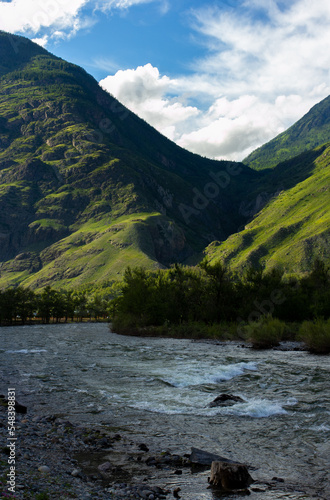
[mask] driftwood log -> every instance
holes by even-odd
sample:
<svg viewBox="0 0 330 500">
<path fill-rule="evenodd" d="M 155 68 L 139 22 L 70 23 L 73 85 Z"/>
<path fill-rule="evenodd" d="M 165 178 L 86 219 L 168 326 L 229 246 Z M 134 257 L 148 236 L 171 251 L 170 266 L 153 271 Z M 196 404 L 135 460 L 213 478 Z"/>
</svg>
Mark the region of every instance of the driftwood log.
<svg viewBox="0 0 330 500">
<path fill-rule="evenodd" d="M 216 461 L 218 462 L 222 462 L 234 464 L 237 464 L 238 462 L 228 459 L 219 455 L 208 452 L 194 447 L 191 447 L 191 451 L 190 460 L 192 464 L 194 464 L 204 466 L 211 466 L 212 462 Z"/>
<path fill-rule="evenodd" d="M 211 467 L 210 485 L 221 489 L 228 490 L 240 490 L 248 488 L 249 485 L 254 482 L 248 471 L 246 466 L 241 464 L 237 464 L 213 461 Z"/>
</svg>

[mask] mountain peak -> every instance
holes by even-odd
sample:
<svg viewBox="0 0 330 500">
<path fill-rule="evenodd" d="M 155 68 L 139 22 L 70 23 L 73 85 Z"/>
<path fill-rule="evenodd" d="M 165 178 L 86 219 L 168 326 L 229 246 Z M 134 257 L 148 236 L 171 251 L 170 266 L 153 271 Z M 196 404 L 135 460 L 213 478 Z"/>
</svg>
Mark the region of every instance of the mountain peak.
<svg viewBox="0 0 330 500">
<path fill-rule="evenodd" d="M 25 37 L 16 35 L 2 31 L 0 31 L 0 76 L 2 76 L 13 71 L 23 68 L 26 64 L 30 62 L 33 57 L 40 55 L 50 55 L 49 52 L 37 44 Z"/>
</svg>

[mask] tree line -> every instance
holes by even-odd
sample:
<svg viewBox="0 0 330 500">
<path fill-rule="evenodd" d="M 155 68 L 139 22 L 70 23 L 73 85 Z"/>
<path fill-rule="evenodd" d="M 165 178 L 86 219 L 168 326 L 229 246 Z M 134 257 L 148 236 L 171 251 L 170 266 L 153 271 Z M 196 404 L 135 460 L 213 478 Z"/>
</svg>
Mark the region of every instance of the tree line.
<svg viewBox="0 0 330 500">
<path fill-rule="evenodd" d="M 86 318 L 96 320 L 107 319 L 109 314 L 109 305 L 113 297 L 114 292 L 112 287 L 80 290 L 56 290 L 47 285 L 40 293 L 29 288 L 20 287 L 10 288 L 0 292 L 0 325 L 25 324 L 38 321 L 44 323 L 67 321 L 81 321 Z"/>
<path fill-rule="evenodd" d="M 330 269 L 321 261 L 316 261 L 308 274 L 302 277 L 286 278 L 279 268 L 263 274 L 262 270 L 250 268 L 240 275 L 231 273 L 220 261 L 212 264 L 205 260 L 195 268 L 174 265 L 171 269 L 150 272 L 141 268 L 127 269 L 124 275 L 120 295 L 112 301 L 112 315 L 117 329 L 174 324 L 198 322 L 209 324 L 217 324 L 222 322 L 249 323 L 258 321 L 261 317 L 271 316 L 287 322 L 300 322 L 317 318 L 330 318 Z"/>
<path fill-rule="evenodd" d="M 142 268 L 127 268 L 121 283 L 114 282 L 106 285 L 76 290 L 56 290 L 47 285 L 42 291 L 35 291 L 21 286 L 0 291 L 0 325 L 23 324 L 33 321 L 39 321 L 44 323 L 64 321 L 81 321 L 85 318 L 97 320 L 106 319 L 113 321 L 116 329 L 123 331 L 137 328 L 198 322 L 210 325 L 224 322 L 247 323 L 258 321 L 261 317 L 272 316 L 286 322 L 300 322 L 317 318 L 330 318 L 330 269 L 321 261 L 316 261 L 309 273 L 302 277 L 285 277 L 281 270 L 275 269 L 267 273 L 251 268 L 240 274 L 232 274 L 220 261 L 212 264 L 205 260 L 195 267 L 190 267 L 177 264 L 166 270 L 148 271 Z"/>
</svg>

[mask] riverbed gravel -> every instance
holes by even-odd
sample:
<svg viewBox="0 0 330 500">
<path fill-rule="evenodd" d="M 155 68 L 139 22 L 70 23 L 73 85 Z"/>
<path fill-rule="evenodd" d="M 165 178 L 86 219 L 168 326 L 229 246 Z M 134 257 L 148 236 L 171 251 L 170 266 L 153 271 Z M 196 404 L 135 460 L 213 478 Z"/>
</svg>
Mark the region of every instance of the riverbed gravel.
<svg viewBox="0 0 330 500">
<path fill-rule="evenodd" d="M 55 415 L 39 416 L 30 411 L 26 414 L 16 414 L 15 421 L 15 441 L 9 440 L 7 407 L 2 403 L 0 407 L 0 434 L 1 438 L 0 461 L 0 498 L 32 499 L 41 500 L 60 500 L 69 498 L 82 500 L 113 499 L 143 499 L 148 500 L 165 499 L 170 492 L 158 486 L 140 483 L 117 481 L 111 483 L 110 478 L 107 474 L 107 463 L 96 466 L 91 473 L 87 474 L 75 456 L 92 456 L 103 449 L 103 453 L 116 445 L 117 453 L 121 442 L 124 448 L 126 440 L 117 433 L 105 431 L 72 423 Z M 114 475 L 118 469 L 108 463 L 108 467 Z M 14 473 L 10 477 L 10 467 L 15 467 Z M 10 449 L 7 445 L 14 442 L 15 446 Z M 138 448 L 138 444 L 130 442 L 131 446 Z M 9 489 L 11 484 L 15 485 L 13 489 Z M 13 482 L 7 482 L 11 478 Z"/>
</svg>

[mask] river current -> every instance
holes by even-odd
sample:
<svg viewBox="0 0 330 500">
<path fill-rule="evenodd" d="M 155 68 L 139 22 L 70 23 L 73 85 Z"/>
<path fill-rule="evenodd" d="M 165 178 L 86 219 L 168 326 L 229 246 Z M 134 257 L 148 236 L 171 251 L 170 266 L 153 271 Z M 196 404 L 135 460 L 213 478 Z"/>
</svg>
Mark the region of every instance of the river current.
<svg viewBox="0 0 330 500">
<path fill-rule="evenodd" d="M 283 478 L 286 490 L 251 494 L 252 499 L 289 499 L 330 498 L 330 364 L 328 356 L 316 356 L 300 351 L 256 351 L 243 347 L 236 342 L 220 344 L 174 339 L 144 338 L 115 335 L 107 324 L 66 324 L 0 328 L 1 393 L 5 394 L 8 387 L 15 387 L 18 401 L 42 414 L 60 413 L 77 422 L 109 424 L 128 429 L 139 439 L 156 449 L 182 454 L 189 453 L 192 446 L 253 466 L 252 476 L 260 481 L 268 481 L 275 477 Z M 183 476 L 181 486 L 184 500 L 210 500 L 214 498 L 205 484 L 206 478 L 198 475 L 191 480 L 192 489 Z M 239 395 L 244 401 L 226 407 L 209 408 L 209 403 L 221 393 Z"/>
</svg>

